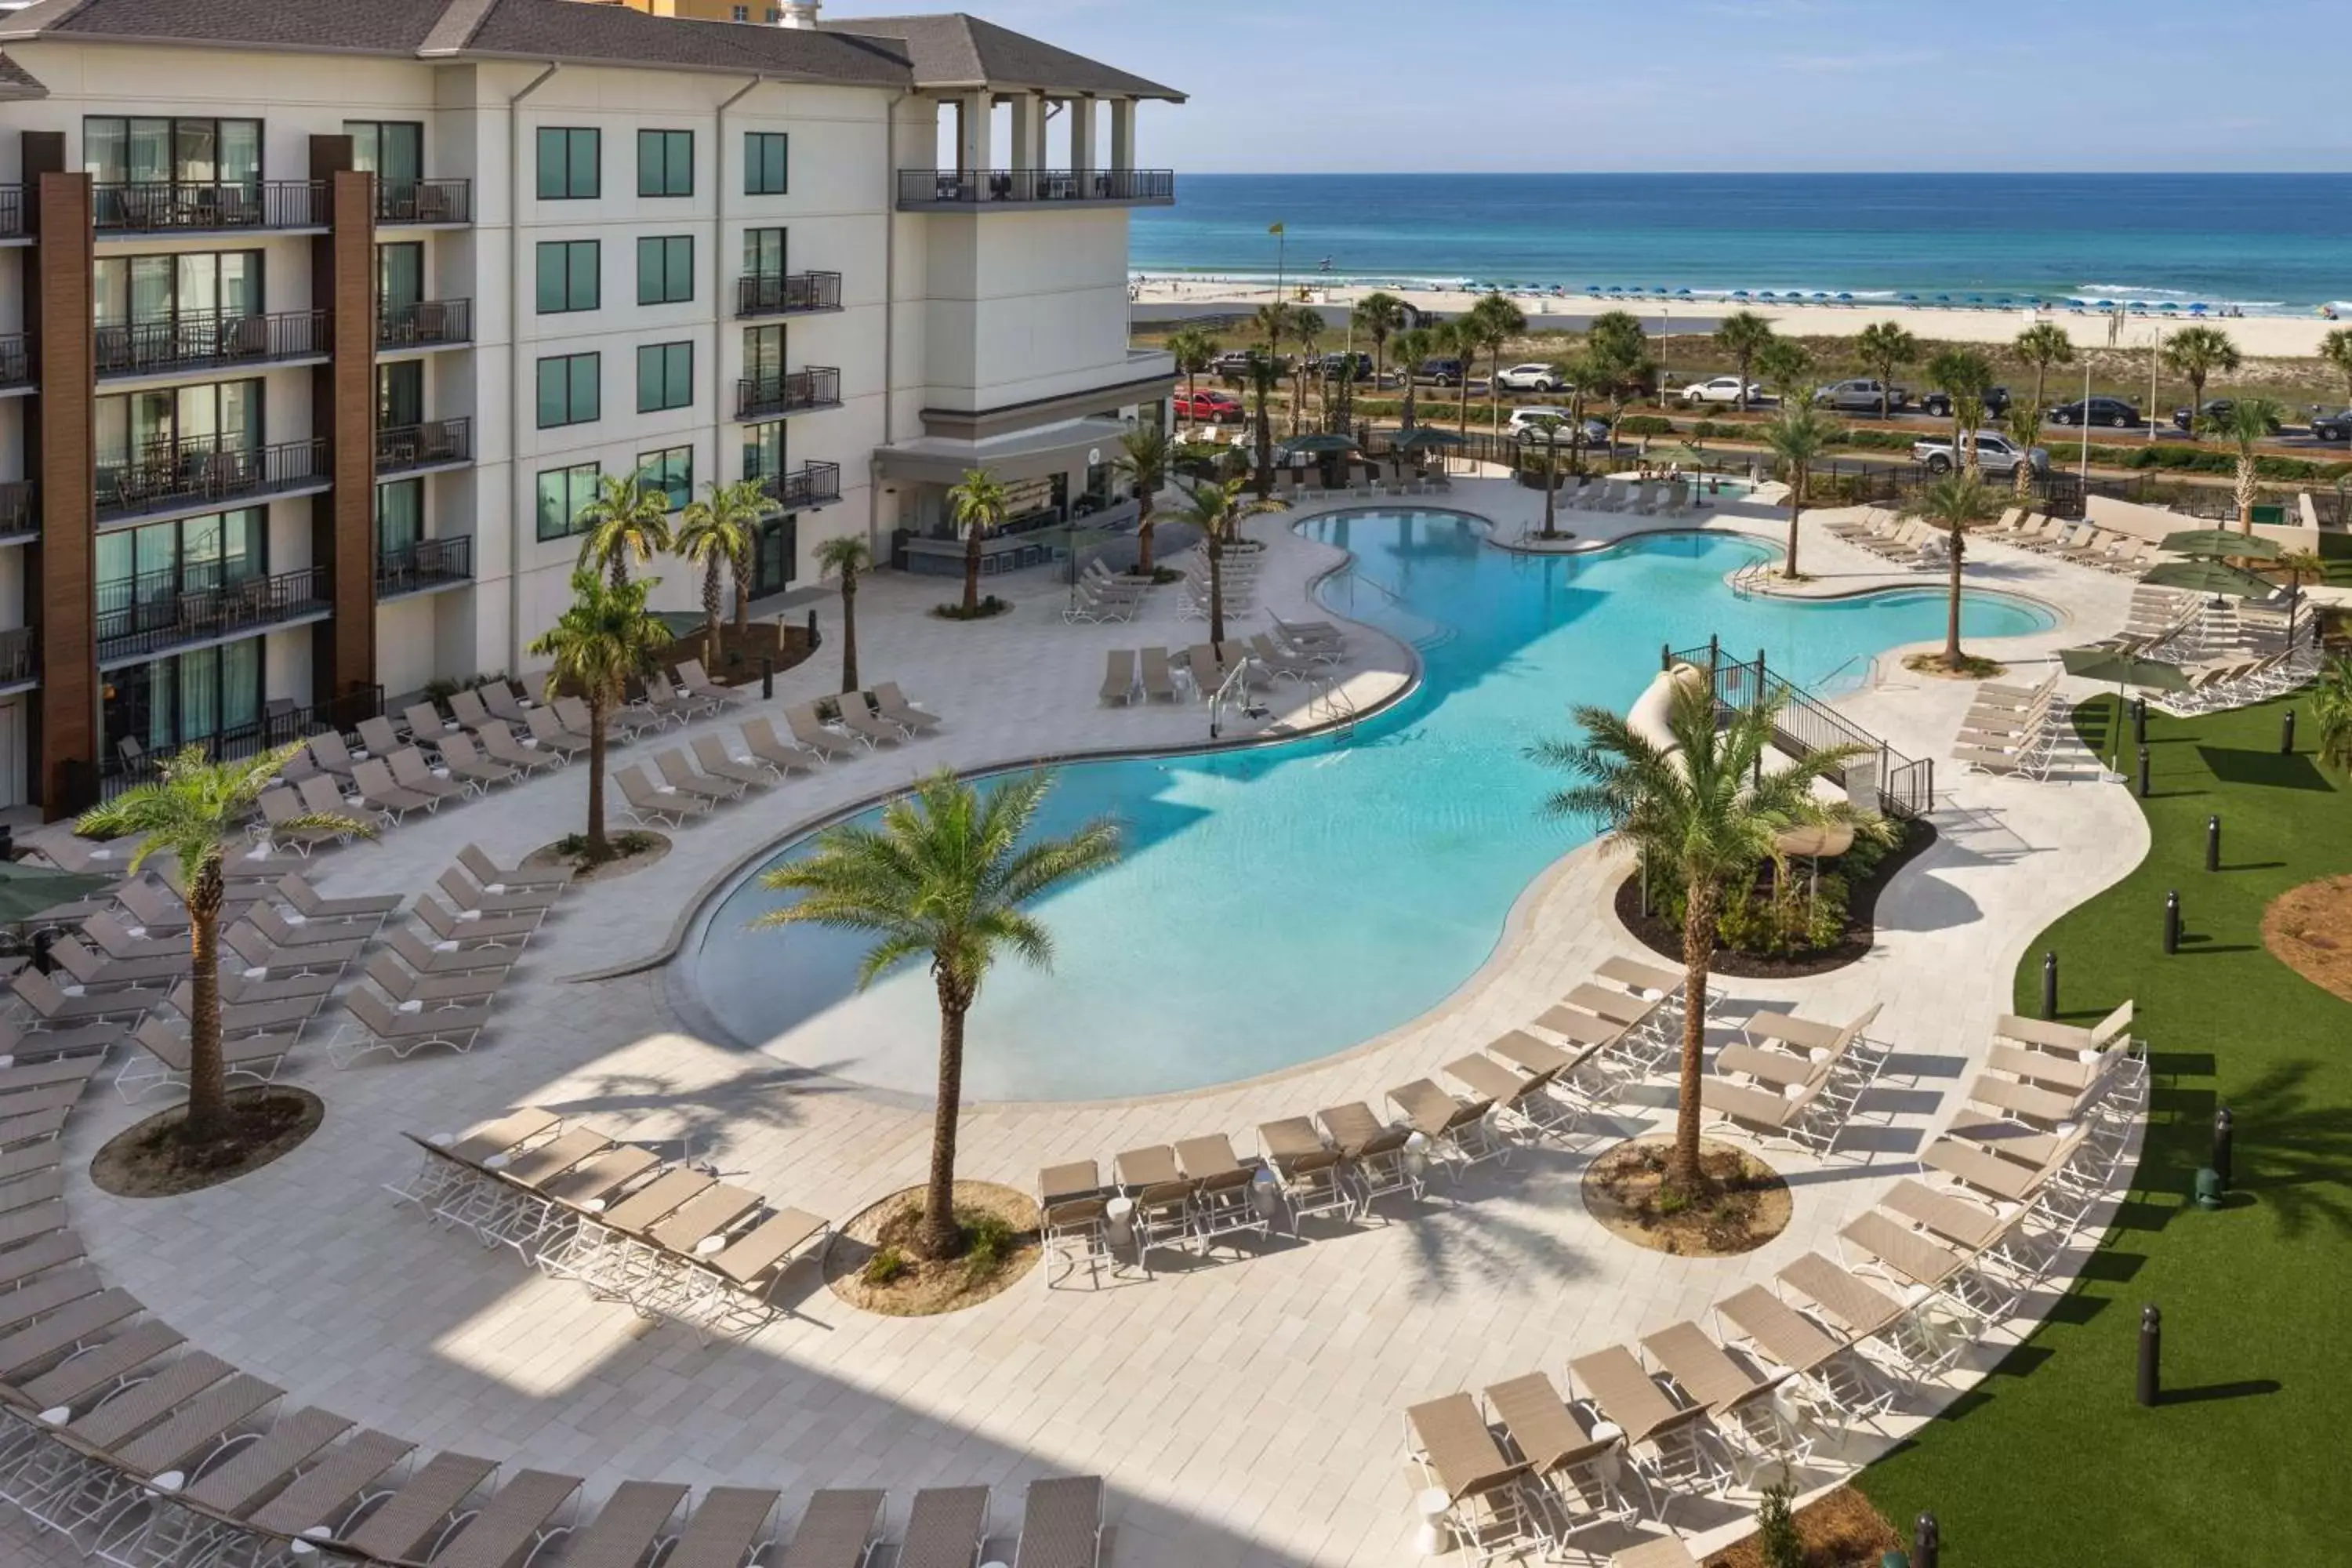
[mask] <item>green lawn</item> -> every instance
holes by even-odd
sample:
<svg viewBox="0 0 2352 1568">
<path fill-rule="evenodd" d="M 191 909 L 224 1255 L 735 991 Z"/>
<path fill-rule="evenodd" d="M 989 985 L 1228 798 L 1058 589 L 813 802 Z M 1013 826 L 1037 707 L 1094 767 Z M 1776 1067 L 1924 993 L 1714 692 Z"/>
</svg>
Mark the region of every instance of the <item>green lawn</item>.
<svg viewBox="0 0 2352 1568">
<path fill-rule="evenodd" d="M 1916 1443 L 1864 1472 L 1858 1484 L 1901 1531 L 1924 1509 L 1939 1515 L 1949 1562 L 1974 1564 L 2096 1563 L 2104 1568 L 2352 1563 L 2346 1409 L 2352 1397 L 2352 1008 L 2270 957 L 2259 935 L 2263 909 L 2279 892 L 2318 877 L 2352 871 L 2352 795 L 2315 763 L 2307 711 L 2296 757 L 2279 756 L 2281 703 L 2195 721 L 2150 720 L 2153 849 L 2138 871 L 2037 939 L 2014 984 L 2019 1012 L 2039 1009 L 2041 952 L 2060 953 L 2063 1017 L 2086 1023 L 2131 996 L 2154 1060 L 2153 1127 L 2130 1201 L 2081 1281 L 2032 1341 Z M 2207 1163 L 2214 1107 L 2227 1102 L 2235 1117 L 2237 1191 L 2221 1213 L 2201 1213 L 2184 1201 L 2197 1169 Z M 2133 1400 L 2139 1309 L 2150 1301 L 2163 1309 L 2167 1404 L 2144 1411 Z M 2179 890 L 2190 940 L 2168 959 L 2160 948 L 2164 896 Z M 2111 700 L 2086 706 L 2078 721 L 2087 742 L 2103 748 Z M 2206 818 L 2223 816 L 2222 872 L 2204 870 Z"/>
</svg>

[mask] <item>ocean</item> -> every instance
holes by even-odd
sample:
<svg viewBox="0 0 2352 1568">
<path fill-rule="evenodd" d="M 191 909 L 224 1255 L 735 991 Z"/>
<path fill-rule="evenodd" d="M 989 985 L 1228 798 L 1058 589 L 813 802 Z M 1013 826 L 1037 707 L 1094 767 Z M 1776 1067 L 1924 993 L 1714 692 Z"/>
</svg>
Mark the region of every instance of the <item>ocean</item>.
<svg viewBox="0 0 2352 1568">
<path fill-rule="evenodd" d="M 1130 266 L 1140 276 L 1203 275 L 1257 282 L 1274 276 L 1277 247 L 1268 226 L 1286 225 L 1286 269 L 1291 277 L 1426 288 L 1496 285 L 1721 297 L 1738 289 L 1871 300 L 1992 303 L 1997 299 L 2204 304 L 2215 310 L 2305 315 L 2325 305 L 2352 315 L 2352 174 L 1179 174 L 1177 205 L 1134 213 Z"/>
</svg>

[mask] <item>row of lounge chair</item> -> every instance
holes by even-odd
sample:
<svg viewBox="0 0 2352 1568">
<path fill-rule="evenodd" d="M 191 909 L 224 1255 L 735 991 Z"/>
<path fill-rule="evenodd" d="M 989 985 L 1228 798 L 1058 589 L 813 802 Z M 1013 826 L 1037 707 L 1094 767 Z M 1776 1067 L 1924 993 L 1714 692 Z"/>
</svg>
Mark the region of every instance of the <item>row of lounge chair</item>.
<svg viewBox="0 0 2352 1568">
<path fill-rule="evenodd" d="M 1223 610 L 1228 620 L 1248 619 L 1255 614 L 1264 557 L 1260 551 L 1239 542 L 1226 544 L 1220 571 Z M 1211 620 L 1213 606 L 1212 573 L 1205 550 L 1195 553 L 1188 562 L 1178 601 L 1178 620 Z"/>
<path fill-rule="evenodd" d="M 1064 611 L 1064 618 L 1070 622 L 1130 621 L 1146 598 L 1151 584 L 1148 580 L 1127 577 L 1110 572 L 1098 557 L 1091 559 L 1074 583 L 1070 603 Z"/>
<path fill-rule="evenodd" d="M 1959 766 L 1974 772 L 2042 779 L 2049 776 L 2064 724 L 2057 695 L 2058 674 L 2054 671 L 2041 683 L 2030 688 L 1998 682 L 1981 682 L 1956 740 L 1953 755 Z"/>
<path fill-rule="evenodd" d="M 893 746 L 936 732 L 943 721 L 939 715 L 909 703 L 895 682 L 882 682 L 870 691 L 845 694 L 834 700 L 835 718 L 826 722 L 814 700 L 787 709 L 783 716 L 790 739 L 779 735 L 771 719 L 746 720 L 734 740 L 714 731 L 692 737 L 691 752 L 674 747 L 651 758 L 651 773 L 639 763 L 622 768 L 611 776 L 623 795 L 625 814 L 643 826 L 660 825 L 677 828 L 753 789 L 778 784 L 793 770 L 809 770 L 826 762 L 850 760 L 885 745 Z"/>
<path fill-rule="evenodd" d="M 1782 1142 L 1828 1157 L 1859 1109 L 1861 1100 L 1885 1069 L 1892 1048 L 1867 1035 L 1880 1010 L 1874 1004 L 1843 1026 L 1825 1025 L 1791 1013 L 1756 1012 L 1743 1025 L 1743 1040 L 1725 1045 L 1715 1056 L 1714 1075 L 1702 1080 L 1701 1101 L 1709 1120 L 1720 1128 L 1746 1131 L 1767 1143 Z"/>
<path fill-rule="evenodd" d="M 2014 508 L 1983 532 L 1981 537 L 2059 560 L 2096 567 L 2116 574 L 2137 576 L 2165 558 L 2156 543 L 2079 520 L 2070 521 Z"/>
<path fill-rule="evenodd" d="M 2300 646 L 2252 658 L 2222 659 L 2185 668 L 2189 685 L 2182 692 L 2158 694 L 2151 699 L 2151 705 L 2179 718 L 2229 710 L 2271 700 L 2308 684 L 2317 671 L 2319 657 L 2306 647 Z"/>
<path fill-rule="evenodd" d="M 1267 632 L 1220 644 L 1201 643 L 1179 653 L 1165 647 L 1108 650 L 1100 700 L 1128 706 L 1137 700 L 1174 701 L 1186 692 L 1203 701 L 1213 695 L 1245 663 L 1250 668 L 1245 679 L 1252 688 L 1264 690 L 1281 679 L 1306 681 L 1327 678 L 1345 656 L 1341 633 L 1328 622 L 1285 624 L 1288 635 L 1282 641 Z"/>
<path fill-rule="evenodd" d="M 1407 1460 L 1446 1503 L 1444 1521 L 1471 1562 L 1485 1563 L 1528 1552 L 1585 1552 L 1588 1533 L 1654 1520 L 1668 1531 L 1609 1560 L 1630 1568 L 1693 1564 L 1668 1516 L 1677 1494 L 1715 1496 L 1816 1461 L 1824 1437 L 1880 1420 L 1911 1387 L 1944 1376 L 1970 1344 L 2016 1312 L 2110 1192 L 2133 1120 L 2145 1103 L 2146 1058 L 2130 1037 L 2128 1003 L 2091 1029 L 2006 1016 L 1999 1024 L 1989 1070 L 1967 1094 L 1991 1120 L 1965 1119 L 1923 1152 L 1924 1178 L 1906 1178 L 1837 1233 L 1835 1259 L 1811 1250 L 1778 1270 L 1770 1285 L 1749 1285 L 1716 1303 L 1716 1334 L 1691 1319 L 1566 1362 L 1566 1391 L 1544 1370 L 1414 1405 L 1404 1413 Z M 1774 1026 L 1791 1046 L 1813 1037 Z M 1833 1039 L 1809 1050 L 1850 1051 Z"/>
<path fill-rule="evenodd" d="M 526 1263 L 554 1278 L 577 1279 L 602 1299 L 623 1301 L 645 1318 L 683 1322 L 706 1342 L 711 1334 L 750 1334 L 790 1311 L 774 1289 L 793 1264 L 818 1259 L 833 1236 L 829 1221 L 793 1207 L 775 1205 L 685 1161 L 665 1161 L 644 1144 L 625 1142 L 539 1108 L 522 1108 L 457 1137 L 410 1138 L 423 1152 L 423 1163 L 408 1186 L 390 1189 L 437 1221 L 468 1230 L 486 1246 L 507 1245 Z"/>
<path fill-rule="evenodd" d="M 1684 517 L 1694 511 L 1691 482 L 1679 479 L 1669 481 L 1626 480 L 1610 478 L 1597 486 L 1573 491 L 1569 503 L 1575 510 L 1605 513 L 1629 512 L 1634 515 Z"/>
<path fill-rule="evenodd" d="M 1895 514 L 1871 510 L 1856 521 L 1831 521 L 1824 526 L 1835 537 L 1896 565 L 1921 570 L 1948 564 L 1948 541 L 1941 531 L 1918 520 L 1907 520 Z"/>
</svg>

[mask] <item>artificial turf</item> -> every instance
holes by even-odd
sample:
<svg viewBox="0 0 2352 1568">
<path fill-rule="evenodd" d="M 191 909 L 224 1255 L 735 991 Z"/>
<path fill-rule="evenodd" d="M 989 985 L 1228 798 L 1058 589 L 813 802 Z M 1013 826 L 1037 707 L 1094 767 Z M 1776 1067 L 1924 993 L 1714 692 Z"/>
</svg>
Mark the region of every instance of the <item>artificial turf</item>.
<svg viewBox="0 0 2352 1568">
<path fill-rule="evenodd" d="M 2151 853 L 2130 877 L 2062 919 L 2034 942 L 2014 982 L 2018 1012 L 2039 1012 L 2042 951 L 2060 954 L 2062 1018 L 2087 1024 L 2129 996 L 2152 1059 L 2151 1129 L 2128 1202 L 2078 1282 L 2039 1331 L 1951 1411 L 1857 1481 L 1891 1521 L 1937 1514 L 1947 1564 L 2099 1563 L 2104 1568 L 2352 1563 L 2352 1008 L 2272 957 L 2259 932 L 2265 906 L 2292 886 L 2352 871 L 2352 790 L 2315 761 L 2307 711 L 2296 755 L 2279 753 L 2284 702 L 2189 721 L 2149 715 Z M 2219 1213 L 2189 1203 L 2196 1171 L 2210 1160 L 2214 1110 L 2226 1102 L 2235 1122 L 2235 1188 Z M 2141 1308 L 2161 1307 L 2164 1397 L 2155 1409 L 2134 1401 Z M 2116 710 L 2111 697 L 2077 710 L 2083 739 L 2103 753 Z M 2165 896 L 2180 892 L 2188 936 L 2177 956 L 2162 953 Z M 2205 870 L 2207 816 L 2223 820 L 2221 871 Z"/>
</svg>

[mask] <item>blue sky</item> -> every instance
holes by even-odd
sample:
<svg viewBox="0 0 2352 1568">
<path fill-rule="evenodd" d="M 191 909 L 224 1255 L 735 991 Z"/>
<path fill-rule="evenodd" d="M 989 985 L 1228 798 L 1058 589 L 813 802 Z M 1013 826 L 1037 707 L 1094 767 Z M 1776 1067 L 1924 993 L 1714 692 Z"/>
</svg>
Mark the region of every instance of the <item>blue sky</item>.
<svg viewBox="0 0 2352 1568">
<path fill-rule="evenodd" d="M 1994 0 L 1958 7 L 1902 0 L 1659 0 L 1612 6 L 1530 0 L 959 0 L 978 15 L 1146 75 L 1192 94 L 1183 109 L 1149 110 L 1138 135 L 1143 162 L 1193 173 L 1430 170 L 2344 170 L 2352 163 L 2343 62 L 2352 43 L 2352 5 L 2331 0 L 2141 0 L 2092 6 Z M 830 0 L 828 19 L 909 9 L 902 0 Z"/>
</svg>

